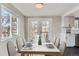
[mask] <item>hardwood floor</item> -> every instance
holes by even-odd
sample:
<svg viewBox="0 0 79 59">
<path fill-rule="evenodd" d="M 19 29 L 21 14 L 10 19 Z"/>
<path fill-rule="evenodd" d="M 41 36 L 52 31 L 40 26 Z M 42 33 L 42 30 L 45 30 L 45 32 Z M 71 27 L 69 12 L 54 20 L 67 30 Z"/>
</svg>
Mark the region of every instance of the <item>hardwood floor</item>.
<svg viewBox="0 0 79 59">
<path fill-rule="evenodd" d="M 67 47 L 65 51 L 64 56 L 79 56 L 79 47 Z"/>
</svg>

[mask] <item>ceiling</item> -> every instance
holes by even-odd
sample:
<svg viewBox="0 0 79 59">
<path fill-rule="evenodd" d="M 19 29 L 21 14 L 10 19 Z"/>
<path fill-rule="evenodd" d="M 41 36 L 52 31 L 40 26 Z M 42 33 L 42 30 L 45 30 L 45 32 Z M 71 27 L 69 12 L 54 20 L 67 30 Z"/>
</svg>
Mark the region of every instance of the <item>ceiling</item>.
<svg viewBox="0 0 79 59">
<path fill-rule="evenodd" d="M 35 4 L 33 3 L 13 3 L 11 4 L 15 7 L 26 16 L 61 16 L 67 12 L 71 10 L 77 6 L 79 5 L 78 3 L 46 3 L 44 4 L 44 8 L 41 10 L 39 10 L 35 8 Z"/>
<path fill-rule="evenodd" d="M 68 14 L 68 16 L 72 16 L 79 17 L 79 9 L 78 9 L 72 13 Z"/>
</svg>

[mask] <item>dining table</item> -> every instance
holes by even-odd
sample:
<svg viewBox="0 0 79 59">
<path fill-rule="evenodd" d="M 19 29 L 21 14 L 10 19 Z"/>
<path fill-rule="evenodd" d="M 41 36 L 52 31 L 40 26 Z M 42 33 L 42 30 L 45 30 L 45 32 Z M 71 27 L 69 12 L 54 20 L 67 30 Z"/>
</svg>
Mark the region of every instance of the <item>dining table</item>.
<svg viewBox="0 0 79 59">
<path fill-rule="evenodd" d="M 34 54 L 38 54 L 46 56 L 59 56 L 60 52 L 60 50 L 52 43 L 44 43 L 41 45 L 37 45 L 33 44 L 31 48 L 29 48 L 26 46 L 25 46 L 18 52 L 21 53 L 21 56 L 25 56 L 26 53 L 27 56 L 31 55 L 32 56 Z"/>
</svg>

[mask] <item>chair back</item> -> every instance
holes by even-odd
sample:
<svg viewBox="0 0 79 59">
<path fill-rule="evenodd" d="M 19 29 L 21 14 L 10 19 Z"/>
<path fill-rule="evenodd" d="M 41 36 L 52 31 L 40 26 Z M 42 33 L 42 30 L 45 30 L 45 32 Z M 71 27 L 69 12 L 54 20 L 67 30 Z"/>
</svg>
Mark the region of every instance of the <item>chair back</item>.
<svg viewBox="0 0 79 59">
<path fill-rule="evenodd" d="M 23 46 L 24 48 L 25 44 L 22 38 L 20 37 L 19 36 L 16 40 L 16 44 L 19 52 L 22 48 Z"/>
<path fill-rule="evenodd" d="M 56 37 L 52 38 L 54 39 L 53 42 L 55 44 L 57 38 Z"/>
<path fill-rule="evenodd" d="M 7 48 L 9 56 L 16 56 L 17 54 L 16 49 L 13 42 L 12 41 L 8 41 L 7 44 Z"/>
<path fill-rule="evenodd" d="M 60 39 L 56 39 L 55 44 L 55 45 L 57 48 L 60 42 Z"/>
<path fill-rule="evenodd" d="M 61 42 L 59 48 L 60 51 L 63 52 L 65 51 L 66 47 L 66 43 L 65 42 Z"/>
</svg>

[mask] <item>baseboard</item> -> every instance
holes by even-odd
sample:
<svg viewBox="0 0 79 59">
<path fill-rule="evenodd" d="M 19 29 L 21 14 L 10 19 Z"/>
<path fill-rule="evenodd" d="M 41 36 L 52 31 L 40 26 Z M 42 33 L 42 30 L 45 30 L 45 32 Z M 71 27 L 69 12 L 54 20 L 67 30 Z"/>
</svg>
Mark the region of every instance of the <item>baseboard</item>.
<svg viewBox="0 0 79 59">
<path fill-rule="evenodd" d="M 75 46 L 66 46 L 69 48 L 73 48 Z"/>
<path fill-rule="evenodd" d="M 79 46 L 75 46 L 73 47 L 79 48 Z"/>
</svg>

